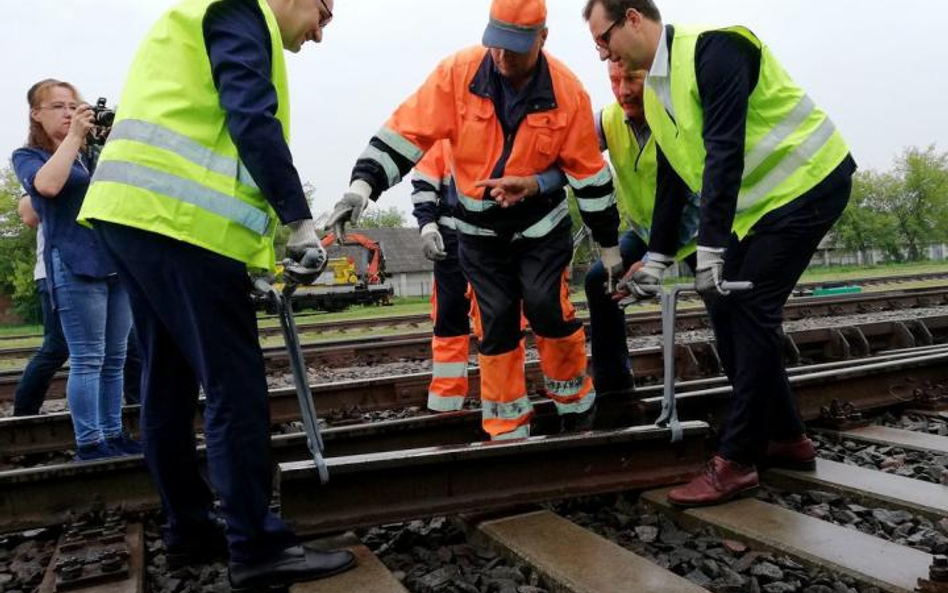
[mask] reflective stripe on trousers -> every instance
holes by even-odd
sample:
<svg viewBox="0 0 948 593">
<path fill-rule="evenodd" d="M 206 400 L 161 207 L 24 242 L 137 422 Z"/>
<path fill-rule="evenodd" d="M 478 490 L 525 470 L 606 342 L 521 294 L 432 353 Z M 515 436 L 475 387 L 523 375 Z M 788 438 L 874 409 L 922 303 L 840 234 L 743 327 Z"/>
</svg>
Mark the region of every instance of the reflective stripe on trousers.
<svg viewBox="0 0 948 593">
<path fill-rule="evenodd" d="M 533 415 L 533 408 L 526 393 L 524 366 L 525 353 L 522 340 L 520 346 L 510 352 L 495 356 L 479 355 L 481 382 L 482 426 L 492 439 L 509 438 L 504 436 L 526 429 L 528 435 L 530 421 Z"/>
<path fill-rule="evenodd" d="M 468 392 L 468 352 L 470 340 L 468 335 L 452 337 L 432 337 L 432 344 L 433 361 L 432 366 L 432 378 L 428 393 L 428 409 L 438 412 L 456 411 L 462 409 L 465 398 Z"/>
<path fill-rule="evenodd" d="M 536 335 L 536 341 L 548 396 L 554 401 L 559 414 L 580 413 L 590 410 L 595 401 L 596 394 L 593 388 L 591 379 L 587 374 L 587 359 L 585 345 L 585 331 L 581 328 L 573 334 L 564 338 L 547 338 Z"/>
</svg>

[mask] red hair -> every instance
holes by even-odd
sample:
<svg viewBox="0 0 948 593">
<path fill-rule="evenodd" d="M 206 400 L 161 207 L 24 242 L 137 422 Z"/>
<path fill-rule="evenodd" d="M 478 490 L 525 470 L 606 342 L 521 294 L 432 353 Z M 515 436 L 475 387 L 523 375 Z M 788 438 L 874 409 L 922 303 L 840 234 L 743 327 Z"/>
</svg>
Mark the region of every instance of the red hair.
<svg viewBox="0 0 948 593">
<path fill-rule="evenodd" d="M 33 85 L 27 93 L 27 99 L 31 112 L 40 108 L 42 102 L 46 99 L 53 88 L 59 87 L 69 90 L 77 101 L 81 100 L 78 90 L 72 84 L 54 79 L 45 79 Z M 56 146 L 54 142 L 46 132 L 41 123 L 35 120 L 31 113 L 29 117 L 29 132 L 26 146 L 34 148 L 38 148 L 50 153 L 55 152 Z"/>
</svg>

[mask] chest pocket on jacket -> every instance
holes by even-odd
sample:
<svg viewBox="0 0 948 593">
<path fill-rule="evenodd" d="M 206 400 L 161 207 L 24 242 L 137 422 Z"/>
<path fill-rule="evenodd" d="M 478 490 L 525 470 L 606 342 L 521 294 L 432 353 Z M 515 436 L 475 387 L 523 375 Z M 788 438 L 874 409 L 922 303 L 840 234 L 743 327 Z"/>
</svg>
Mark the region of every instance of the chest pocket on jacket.
<svg viewBox="0 0 948 593">
<path fill-rule="evenodd" d="M 565 129 L 567 125 L 567 114 L 562 112 L 545 112 L 543 113 L 535 113 L 527 115 L 524 122 L 533 138 L 533 150 L 547 157 L 556 157 L 564 140 Z"/>
<path fill-rule="evenodd" d="M 473 162 L 480 164 L 496 157 L 493 153 L 499 154 L 503 141 L 500 137 L 501 131 L 492 105 L 489 100 L 478 100 L 474 102 L 460 102 L 456 104 L 460 122 L 457 140 L 454 147 L 454 158 L 457 165 L 468 169 Z M 482 174 L 479 172 L 474 175 Z"/>
</svg>

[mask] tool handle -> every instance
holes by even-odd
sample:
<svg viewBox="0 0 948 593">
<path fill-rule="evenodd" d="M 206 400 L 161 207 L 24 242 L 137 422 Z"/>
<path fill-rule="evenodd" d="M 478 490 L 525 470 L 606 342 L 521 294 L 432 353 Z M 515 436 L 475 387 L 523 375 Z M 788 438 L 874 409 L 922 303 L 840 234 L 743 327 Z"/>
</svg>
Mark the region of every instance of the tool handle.
<svg viewBox="0 0 948 593">
<path fill-rule="evenodd" d="M 721 283 L 721 288 L 726 291 L 736 292 L 740 292 L 752 290 L 754 287 L 754 283 L 747 281 L 739 281 L 733 282 L 729 281 L 725 281 Z"/>
</svg>

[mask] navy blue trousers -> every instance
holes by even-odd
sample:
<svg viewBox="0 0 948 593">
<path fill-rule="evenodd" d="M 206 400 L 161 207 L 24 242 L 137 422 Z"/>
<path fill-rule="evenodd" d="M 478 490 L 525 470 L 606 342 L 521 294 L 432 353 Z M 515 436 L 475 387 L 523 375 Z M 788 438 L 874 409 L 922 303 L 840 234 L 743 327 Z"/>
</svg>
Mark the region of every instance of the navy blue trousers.
<svg viewBox="0 0 948 593">
<path fill-rule="evenodd" d="M 467 336 L 470 332 L 470 301 L 467 297 L 468 284 L 460 265 L 459 256 L 459 244 L 457 232 L 444 226 L 439 226 L 445 245 L 445 250 L 448 255 L 446 259 L 434 263 L 434 273 L 436 292 L 436 317 L 434 321 L 434 335 L 440 337 Z"/>
<path fill-rule="evenodd" d="M 268 395 L 263 357 L 259 345 L 256 317 L 250 296 L 251 284 L 244 264 L 195 246 L 152 233 L 118 225 L 96 222 L 96 234 L 114 260 L 130 296 L 142 363 L 142 404 L 141 427 L 146 460 L 159 491 L 168 522 L 165 539 L 169 545 L 206 540 L 210 529 L 209 511 L 214 499 L 199 469 L 193 425 L 198 402 L 198 387 L 203 387 L 206 400 L 204 418 L 209 478 L 222 503 L 232 561 L 253 563 L 295 543 L 294 534 L 269 509 L 272 492 Z"/>
<path fill-rule="evenodd" d="M 15 391 L 14 416 L 26 416 L 39 414 L 47 392 L 55 373 L 65 364 L 69 357 L 69 352 L 58 313 L 52 305 L 46 278 L 35 281 L 41 305 L 44 329 L 43 342 L 24 370 L 22 378 Z"/>
<path fill-rule="evenodd" d="M 745 464 L 757 463 L 764 454 L 768 440 L 791 440 L 803 434 L 804 428 L 788 381 L 783 359 L 783 308 L 794 287 L 807 267 L 820 242 L 845 209 L 851 192 L 852 178 L 850 170 L 842 167 L 801 198 L 802 208 L 793 203 L 765 217 L 742 241 L 733 236 L 725 254 L 724 277 L 732 281 L 752 281 L 755 287 L 752 291 L 732 294 L 706 303 L 722 364 L 734 390 L 726 423 L 722 430 L 719 453 L 727 459 Z"/>
<path fill-rule="evenodd" d="M 592 358 L 592 370 L 595 387 L 598 394 L 632 388 L 631 373 L 631 363 L 628 350 L 626 325 L 624 312 L 606 291 L 607 274 L 601 261 L 597 261 L 589 270 L 585 278 L 585 292 L 589 309 Z M 641 260 L 647 251 L 647 246 L 635 232 L 628 230 L 620 237 L 619 246 L 624 268 L 628 269 L 634 263 Z"/>
</svg>

